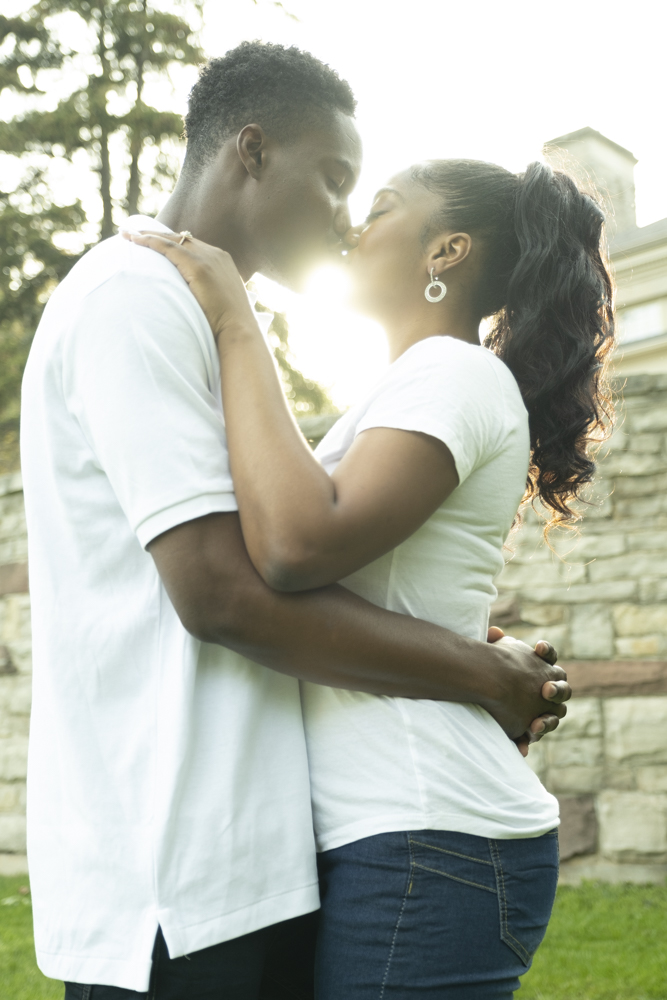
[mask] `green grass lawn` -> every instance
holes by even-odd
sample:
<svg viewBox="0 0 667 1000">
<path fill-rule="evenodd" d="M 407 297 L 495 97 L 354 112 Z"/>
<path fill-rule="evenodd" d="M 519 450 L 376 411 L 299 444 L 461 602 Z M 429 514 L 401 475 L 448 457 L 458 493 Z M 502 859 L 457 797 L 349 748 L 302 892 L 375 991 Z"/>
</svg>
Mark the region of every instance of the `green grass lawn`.
<svg viewBox="0 0 667 1000">
<path fill-rule="evenodd" d="M 590 883 L 578 888 L 563 887 L 559 891 L 551 926 L 531 970 L 525 978 L 516 1000 L 667 1000 L 667 886 L 612 886 Z M 62 1000 L 63 985 L 43 977 L 36 968 L 33 952 L 30 899 L 20 891 L 26 887 L 26 877 L 0 878 L 0 996 L 5 1000 Z"/>
</svg>

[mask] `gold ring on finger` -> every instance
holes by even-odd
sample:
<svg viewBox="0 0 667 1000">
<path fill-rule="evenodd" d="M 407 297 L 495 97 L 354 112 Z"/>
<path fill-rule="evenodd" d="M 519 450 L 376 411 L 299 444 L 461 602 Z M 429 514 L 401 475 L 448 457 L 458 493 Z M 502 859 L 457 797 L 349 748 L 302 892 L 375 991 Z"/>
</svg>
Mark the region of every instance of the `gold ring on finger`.
<svg viewBox="0 0 667 1000">
<path fill-rule="evenodd" d="M 187 240 L 192 240 L 193 238 L 192 233 L 186 230 L 180 232 L 181 239 L 179 241 L 179 245 L 181 245 Z"/>
</svg>

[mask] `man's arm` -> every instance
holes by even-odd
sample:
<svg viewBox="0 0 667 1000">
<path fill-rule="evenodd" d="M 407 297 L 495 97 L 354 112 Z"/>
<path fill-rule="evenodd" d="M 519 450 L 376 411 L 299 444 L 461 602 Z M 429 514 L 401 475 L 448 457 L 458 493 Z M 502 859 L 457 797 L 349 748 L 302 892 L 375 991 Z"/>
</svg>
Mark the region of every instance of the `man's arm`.
<svg viewBox="0 0 667 1000">
<path fill-rule="evenodd" d="M 284 594 L 268 588 L 251 563 L 243 541 L 238 514 L 212 514 L 185 523 L 157 537 L 148 547 L 168 593 L 185 628 L 202 641 L 218 643 L 274 670 L 321 684 L 378 694 L 481 704 L 512 738 L 520 738 L 539 715 L 548 714 L 553 717 L 547 726 L 553 729 L 566 710 L 562 703 L 570 694 L 563 670 L 544 661 L 524 644 L 480 643 L 421 620 L 381 609 L 337 585 L 297 594 Z M 544 683 L 553 682 L 553 699 L 548 701 L 540 695 Z"/>
</svg>

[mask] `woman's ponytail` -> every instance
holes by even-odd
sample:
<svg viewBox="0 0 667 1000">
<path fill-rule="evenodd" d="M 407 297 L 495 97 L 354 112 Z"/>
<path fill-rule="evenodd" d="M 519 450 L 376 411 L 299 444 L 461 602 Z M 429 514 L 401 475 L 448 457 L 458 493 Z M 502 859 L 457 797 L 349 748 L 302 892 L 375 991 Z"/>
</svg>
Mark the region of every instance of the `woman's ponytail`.
<svg viewBox="0 0 667 1000">
<path fill-rule="evenodd" d="M 537 162 L 530 165 L 523 175 L 514 175 L 500 167 L 476 161 L 437 161 L 417 170 L 414 178 L 443 192 L 442 222 L 480 237 L 486 256 L 480 291 L 480 312 L 493 318 L 485 344 L 505 362 L 519 385 L 529 415 L 531 454 L 526 500 L 540 500 L 551 514 L 549 525 L 575 521 L 578 515 L 572 505 L 595 472 L 591 448 L 602 440 L 613 416 L 606 369 L 614 338 L 613 287 L 603 254 L 604 215 L 595 200 L 582 192 L 568 175 Z"/>
</svg>

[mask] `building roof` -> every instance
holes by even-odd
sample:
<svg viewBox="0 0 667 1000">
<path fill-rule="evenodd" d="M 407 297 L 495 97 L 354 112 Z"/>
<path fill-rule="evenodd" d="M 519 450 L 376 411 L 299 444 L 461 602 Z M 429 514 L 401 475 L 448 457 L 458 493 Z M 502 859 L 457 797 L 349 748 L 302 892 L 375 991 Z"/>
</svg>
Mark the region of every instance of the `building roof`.
<svg viewBox="0 0 667 1000">
<path fill-rule="evenodd" d="M 586 127 L 550 140 L 545 143 L 543 148 L 546 149 L 550 146 L 567 146 L 568 143 L 575 142 L 590 137 L 595 137 L 615 150 L 631 160 L 633 164 L 638 162 L 632 152 L 591 127 Z"/>
<path fill-rule="evenodd" d="M 613 257 L 618 254 L 646 248 L 667 241 L 667 217 L 644 227 L 637 227 L 620 232 L 610 243 L 610 251 Z"/>
</svg>

